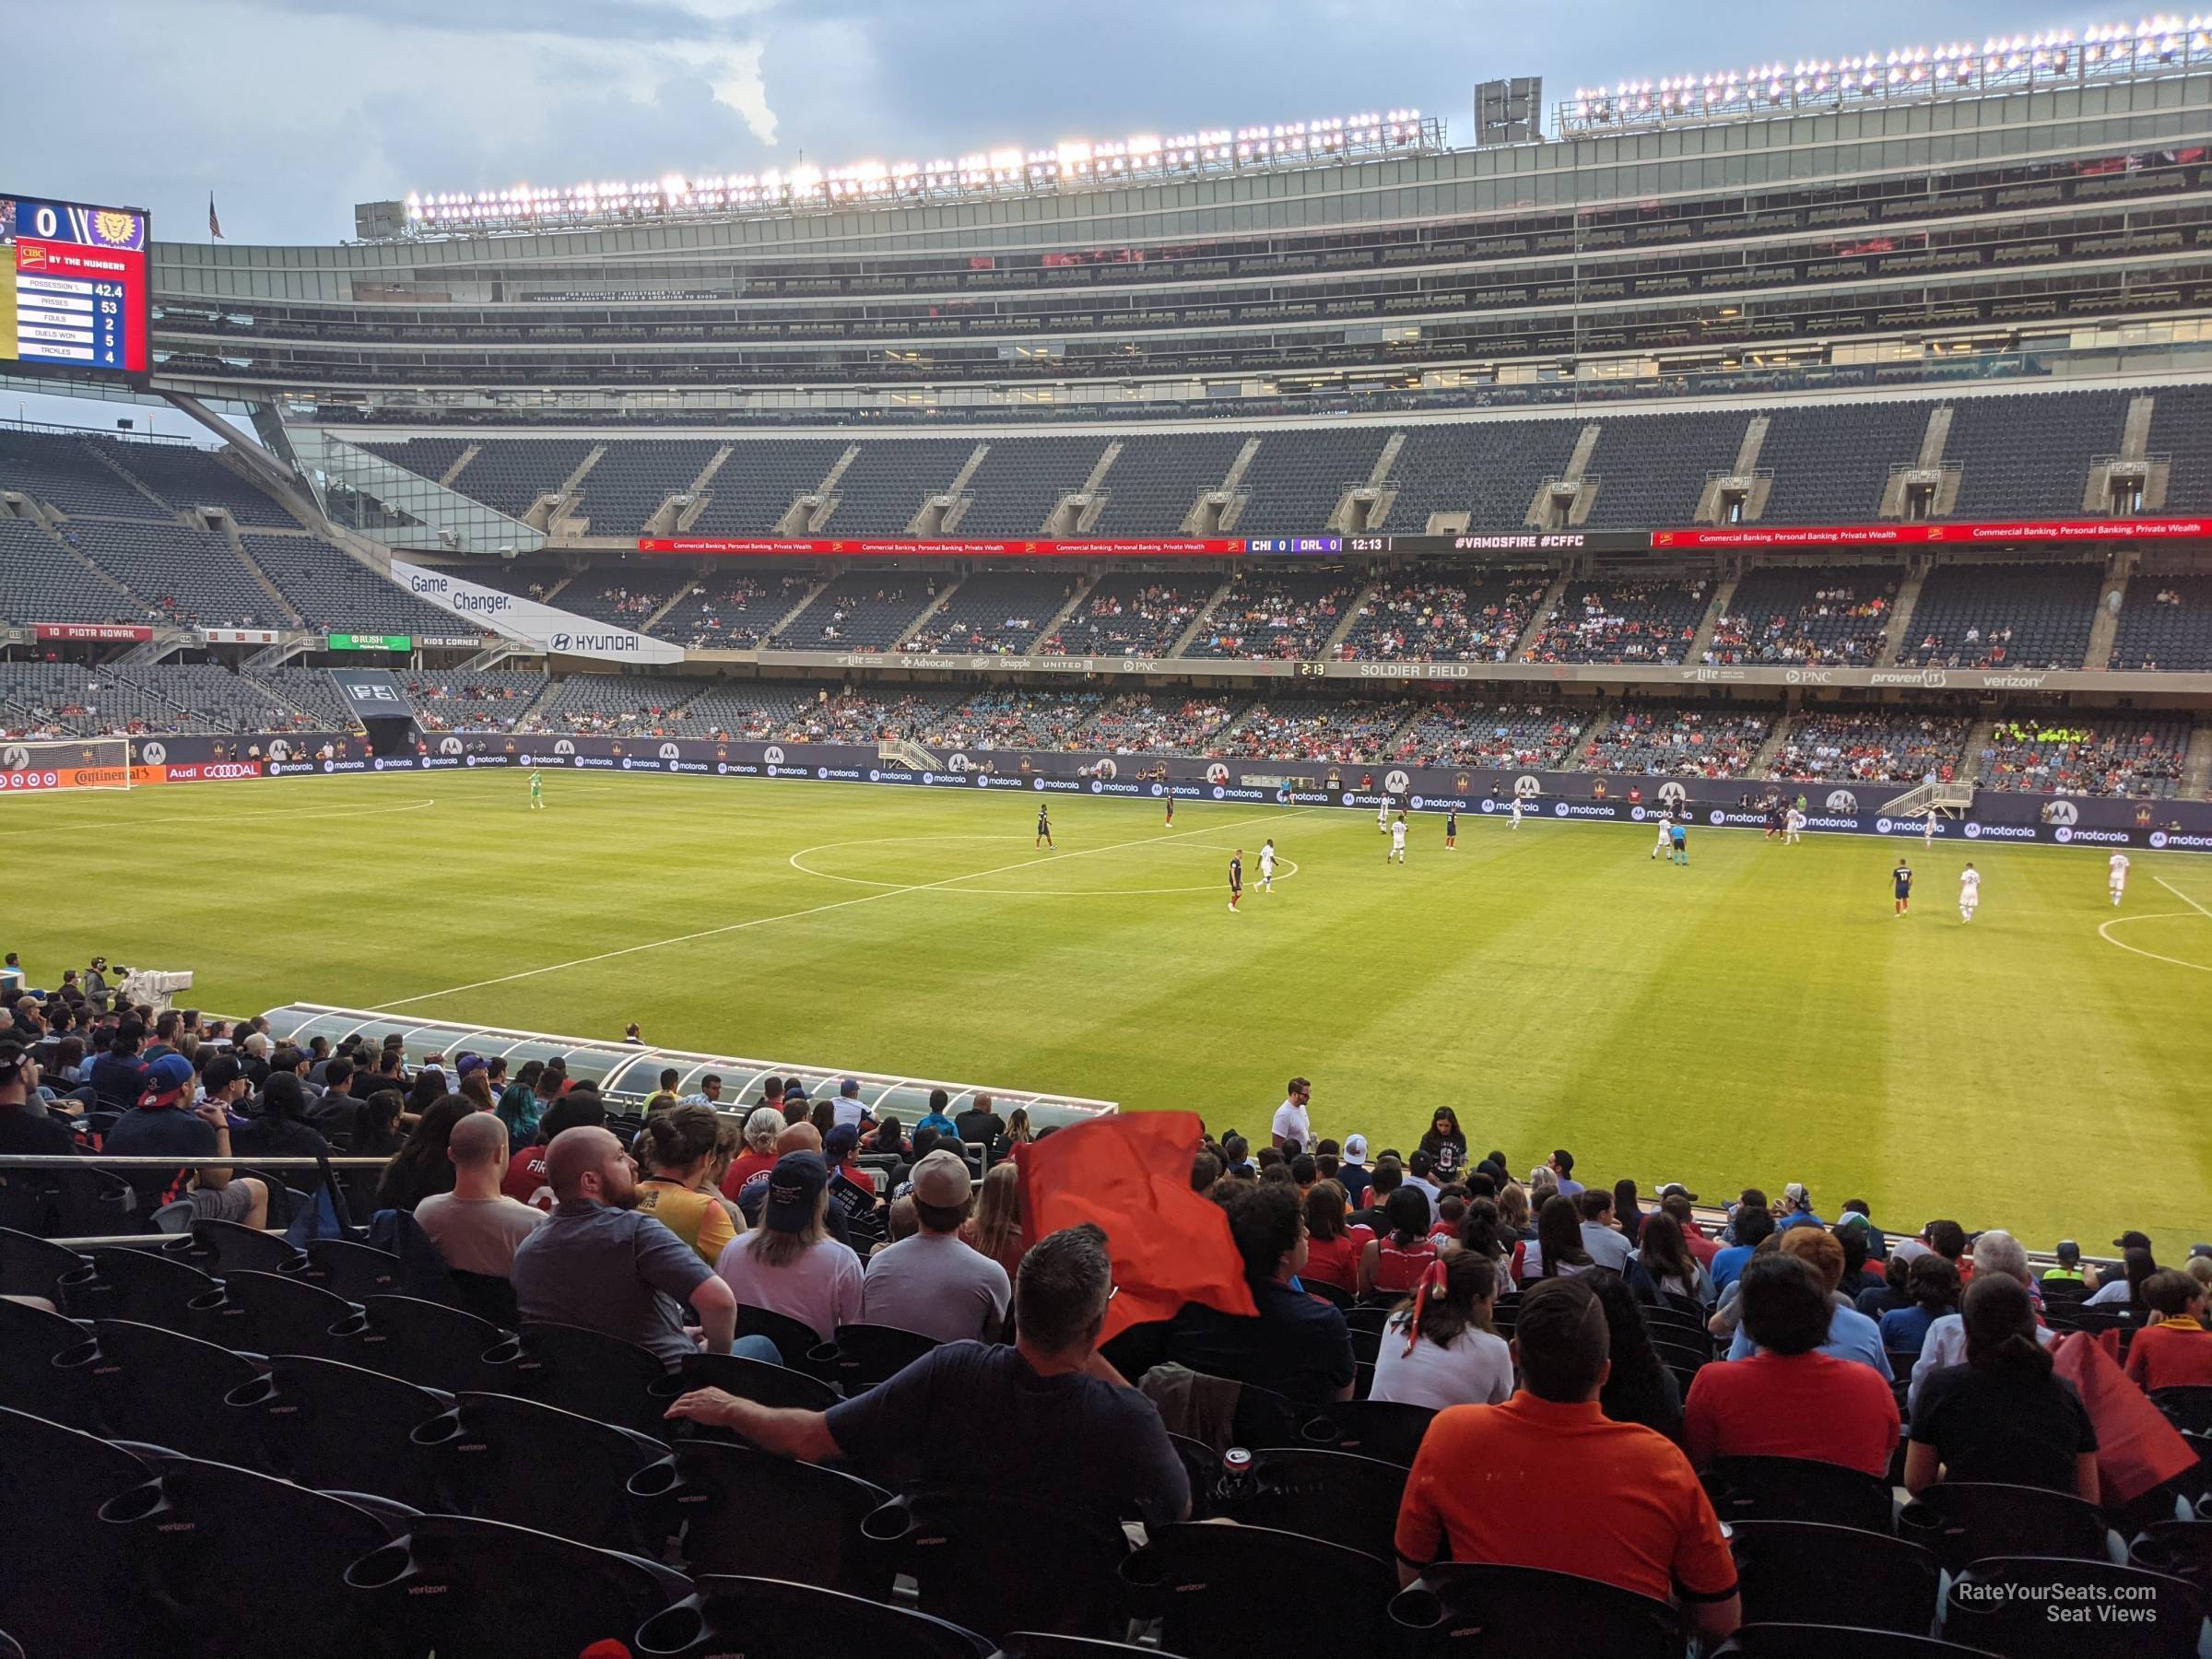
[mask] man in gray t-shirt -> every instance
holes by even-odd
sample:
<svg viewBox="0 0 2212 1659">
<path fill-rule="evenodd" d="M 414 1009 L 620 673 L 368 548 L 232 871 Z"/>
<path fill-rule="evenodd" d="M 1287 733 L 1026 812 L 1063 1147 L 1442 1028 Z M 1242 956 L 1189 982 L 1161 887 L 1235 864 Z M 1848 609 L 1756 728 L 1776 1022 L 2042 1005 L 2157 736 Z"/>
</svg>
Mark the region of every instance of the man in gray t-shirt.
<svg viewBox="0 0 2212 1659">
<path fill-rule="evenodd" d="M 1011 1298 L 1011 1286 L 1003 1266 L 957 1237 L 969 1213 L 971 1187 L 969 1167 L 958 1153 L 937 1149 L 914 1165 L 911 1185 L 920 1230 L 869 1258 L 863 1288 L 863 1323 L 898 1326 L 948 1343 L 970 1339 L 998 1340 Z"/>
<path fill-rule="evenodd" d="M 645 1347 L 673 1365 L 700 1348 L 685 1331 L 684 1304 L 687 1298 L 701 1318 L 707 1352 L 730 1352 L 735 1317 L 735 1296 L 694 1250 L 657 1219 L 636 1212 L 636 1166 L 612 1135 L 601 1128 L 581 1126 L 563 1131 L 547 1147 L 546 1178 L 558 1201 L 549 1219 L 515 1248 L 511 1277 L 523 1320 L 582 1325 Z"/>
</svg>

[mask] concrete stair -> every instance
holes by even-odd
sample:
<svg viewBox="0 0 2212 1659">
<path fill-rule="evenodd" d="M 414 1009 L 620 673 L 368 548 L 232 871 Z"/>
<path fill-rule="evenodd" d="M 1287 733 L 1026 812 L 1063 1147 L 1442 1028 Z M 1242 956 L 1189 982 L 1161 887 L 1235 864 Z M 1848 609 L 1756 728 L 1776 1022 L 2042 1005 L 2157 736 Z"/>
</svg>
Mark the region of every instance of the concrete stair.
<svg viewBox="0 0 2212 1659">
<path fill-rule="evenodd" d="M 2120 611 L 2124 605 L 2131 574 L 2124 561 L 2116 560 L 2117 569 L 2110 572 L 2100 592 L 2083 665 L 2085 671 L 2102 671 L 2110 668 L 2114 645 Z"/>
<path fill-rule="evenodd" d="M 1694 665 L 1702 663 L 1719 622 L 1726 615 L 1741 578 L 1731 576 L 1722 579 L 1686 652 L 1684 663 Z"/>
<path fill-rule="evenodd" d="M 1532 610 L 1530 622 L 1514 644 L 1512 660 L 1523 660 L 1562 600 L 1571 579 L 1563 572 L 1547 589 L 1543 597 Z"/>
<path fill-rule="evenodd" d="M 1232 584 L 1233 576 L 1224 578 L 1189 626 L 1180 634 L 1165 655 L 1171 657 L 1181 656 L 1209 621 L 1213 612 L 1228 594 Z"/>
<path fill-rule="evenodd" d="M 1876 667 L 1893 667 L 1906 648 L 1917 604 L 1926 575 L 1925 569 L 1910 570 L 1900 583 L 1896 602 L 1889 616 L 1888 639 Z"/>
</svg>

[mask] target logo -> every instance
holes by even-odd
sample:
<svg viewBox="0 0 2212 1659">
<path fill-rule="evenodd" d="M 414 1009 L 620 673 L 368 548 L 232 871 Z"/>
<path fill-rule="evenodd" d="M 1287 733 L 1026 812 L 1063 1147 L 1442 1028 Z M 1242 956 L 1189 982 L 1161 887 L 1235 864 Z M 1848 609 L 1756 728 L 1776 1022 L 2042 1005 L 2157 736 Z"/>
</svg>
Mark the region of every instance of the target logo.
<svg viewBox="0 0 2212 1659">
<path fill-rule="evenodd" d="M 1411 779 L 1404 770 L 1394 770 L 1387 773 L 1383 781 L 1385 791 L 1392 795 L 1401 795 L 1406 794 L 1410 787 Z"/>
<path fill-rule="evenodd" d="M 440 741 L 439 752 L 443 755 L 458 755 L 464 752 L 464 745 L 460 737 L 448 735 Z"/>
<path fill-rule="evenodd" d="M 1847 790 L 1839 789 L 1830 792 L 1826 798 L 1826 808 L 1829 813 L 1841 815 L 1855 815 L 1859 809 L 1858 802 L 1854 794 Z"/>
<path fill-rule="evenodd" d="M 1670 809 L 1679 808 L 1688 799 L 1688 788 L 1679 782 L 1671 780 L 1663 783 L 1658 790 L 1658 799 L 1662 806 Z"/>
<path fill-rule="evenodd" d="M 658 757 L 665 761 L 673 761 L 679 758 L 680 751 L 677 745 L 673 742 L 664 742 L 658 748 Z"/>
<path fill-rule="evenodd" d="M 1208 783 L 1216 785 L 1226 784 L 1230 775 L 1228 767 L 1220 762 L 1213 762 L 1206 767 L 1206 777 Z"/>
<path fill-rule="evenodd" d="M 576 752 L 574 744 L 569 739 L 563 738 L 557 741 L 553 747 L 553 753 L 557 756 L 573 756 Z"/>
<path fill-rule="evenodd" d="M 784 751 L 780 746 L 770 746 L 764 752 L 763 757 L 764 762 L 770 766 L 781 766 L 784 760 Z"/>
</svg>

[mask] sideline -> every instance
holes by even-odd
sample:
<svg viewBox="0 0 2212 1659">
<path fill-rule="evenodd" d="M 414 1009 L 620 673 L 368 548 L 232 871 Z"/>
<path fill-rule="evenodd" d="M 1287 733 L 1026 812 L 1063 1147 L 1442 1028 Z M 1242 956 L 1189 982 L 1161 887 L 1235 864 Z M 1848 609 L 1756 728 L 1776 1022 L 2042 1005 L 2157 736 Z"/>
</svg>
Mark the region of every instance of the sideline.
<svg viewBox="0 0 2212 1659">
<path fill-rule="evenodd" d="M 943 889 L 965 881 L 1051 863 L 1122 850 L 1127 847 L 1219 833 L 1222 827 L 1217 823 L 1172 835 L 1154 836 L 1024 860 L 984 870 L 969 872 L 931 882 L 893 888 L 852 898 L 652 941 L 371 1006 L 371 1011 L 380 1013 L 467 992 L 516 982 L 657 949 L 870 903 L 911 893 Z M 1324 809 L 1314 806 L 1249 821 L 1253 823 L 1275 822 Z"/>
<path fill-rule="evenodd" d="M 244 819 L 274 818 L 289 820 L 304 818 L 360 818 L 425 810 L 437 805 L 435 796 L 403 805 L 370 807 L 311 807 L 245 812 L 178 814 L 130 819 L 130 826 L 186 823 L 218 828 Z M 55 826 L 0 829 L 0 836 L 54 833 Z M 56 792 L 43 798 L 61 798 L 84 792 Z"/>
<path fill-rule="evenodd" d="M 829 873 L 800 862 L 808 855 L 844 847 L 912 844 L 928 841 L 1004 841 L 1006 836 L 976 833 L 877 838 L 822 843 L 801 849 L 788 857 L 787 864 L 799 873 L 830 880 L 875 888 L 912 890 L 908 884 Z M 993 898 L 1092 899 L 1167 896 L 1212 892 L 1225 888 L 1225 881 L 1171 888 L 1069 889 L 994 888 L 970 890 L 973 896 Z M 1277 881 L 1289 880 L 1300 870 L 1296 861 L 1285 858 Z M 1161 836 L 1121 845 L 1127 847 L 1147 847 L 1181 837 Z M 1201 852 L 1217 852 L 1227 857 L 1236 849 L 1223 846 L 1196 848 Z M 1022 868 L 1051 861 L 1040 859 Z"/>
</svg>

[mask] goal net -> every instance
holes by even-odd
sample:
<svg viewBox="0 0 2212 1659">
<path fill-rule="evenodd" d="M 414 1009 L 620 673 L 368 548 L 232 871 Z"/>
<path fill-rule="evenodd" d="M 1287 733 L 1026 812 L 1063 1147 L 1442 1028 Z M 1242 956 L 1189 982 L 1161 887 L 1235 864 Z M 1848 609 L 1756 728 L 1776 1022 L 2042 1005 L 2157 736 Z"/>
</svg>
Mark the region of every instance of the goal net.
<svg viewBox="0 0 2212 1659">
<path fill-rule="evenodd" d="M 109 737 L 51 741 L 0 739 L 0 794 L 98 789 L 126 790 L 133 786 L 133 761 L 142 761 L 130 738 Z"/>
</svg>

